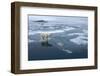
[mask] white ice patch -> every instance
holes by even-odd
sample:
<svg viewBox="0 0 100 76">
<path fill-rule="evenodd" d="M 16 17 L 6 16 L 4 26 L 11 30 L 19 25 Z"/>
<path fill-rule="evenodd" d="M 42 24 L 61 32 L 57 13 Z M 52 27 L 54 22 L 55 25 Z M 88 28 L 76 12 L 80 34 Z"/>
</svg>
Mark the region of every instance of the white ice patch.
<svg viewBox="0 0 100 76">
<path fill-rule="evenodd" d="M 65 49 L 62 50 L 68 53 L 72 53 L 72 51 Z"/>
<path fill-rule="evenodd" d="M 59 48 L 68 53 L 72 53 L 73 52 L 69 50 L 64 48 L 64 46 L 63 48 L 64 44 L 59 42 L 59 43 L 56 44 L 59 45 Z"/>
<path fill-rule="evenodd" d="M 67 28 L 59 30 L 57 30 L 45 31 L 41 30 L 43 31 L 37 30 L 39 31 L 29 31 L 29 35 L 33 35 L 37 34 L 46 33 L 50 34 L 57 33 L 61 33 L 67 31 L 69 31 L 74 29 L 76 28 L 71 27 L 67 27 Z"/>
<path fill-rule="evenodd" d="M 87 44 L 87 39 L 88 39 L 86 35 L 87 35 L 87 30 L 83 30 L 83 33 L 72 33 L 67 35 L 70 36 L 78 35 L 76 38 L 70 39 L 70 41 L 78 45 L 83 45 Z"/>
<path fill-rule="evenodd" d="M 74 30 L 76 28 L 70 27 L 71 28 L 67 27 L 67 28 L 63 30 L 66 31 Z"/>
<path fill-rule="evenodd" d="M 60 42 L 56 44 L 60 46 L 62 47 L 64 44 Z"/>
<path fill-rule="evenodd" d="M 88 38 L 83 36 L 79 36 L 77 37 L 69 40 L 72 42 L 78 45 L 82 45 L 80 44 L 84 45 L 87 44 L 87 40 L 83 40 Z"/>
<path fill-rule="evenodd" d="M 81 36 L 85 34 L 83 33 L 71 33 L 69 34 L 68 35 L 68 36 L 79 35 L 80 36 L 81 34 Z"/>
</svg>

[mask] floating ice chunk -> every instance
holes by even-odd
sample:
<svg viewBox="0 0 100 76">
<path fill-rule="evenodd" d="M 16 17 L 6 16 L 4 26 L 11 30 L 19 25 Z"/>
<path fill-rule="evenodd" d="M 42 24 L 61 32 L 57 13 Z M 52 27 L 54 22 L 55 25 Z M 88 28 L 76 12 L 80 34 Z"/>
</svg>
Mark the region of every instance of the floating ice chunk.
<svg viewBox="0 0 100 76">
<path fill-rule="evenodd" d="M 68 36 L 79 35 L 84 35 L 84 33 L 72 33 L 68 34 Z"/>
<path fill-rule="evenodd" d="M 62 33 L 66 31 L 69 31 L 74 29 L 76 28 L 71 27 L 67 27 L 62 29 L 48 30 L 44 30 L 46 29 L 42 30 L 32 31 L 33 30 L 29 31 L 28 35 L 32 35 L 44 33 L 53 34 L 58 33 Z"/>
<path fill-rule="evenodd" d="M 63 47 L 65 45 L 63 43 L 59 42 L 60 43 L 56 43 L 60 46 L 59 48 L 68 53 L 72 53 L 72 51 L 68 50 Z"/>
<path fill-rule="evenodd" d="M 65 49 L 62 50 L 68 53 L 72 53 L 72 51 Z"/>
<path fill-rule="evenodd" d="M 87 44 L 87 40 L 84 40 L 88 38 L 83 36 L 79 36 L 77 37 L 69 40 L 72 42 L 78 45 L 84 44 L 83 45 Z"/>
<path fill-rule="evenodd" d="M 57 43 L 59 46 L 63 46 L 63 43 L 59 43 L 61 42 Z"/>
<path fill-rule="evenodd" d="M 68 28 L 64 29 L 64 31 L 68 31 L 73 30 L 76 28 L 70 27 L 66 27 Z"/>
<path fill-rule="evenodd" d="M 84 36 L 78 36 L 79 38 L 87 41 L 88 37 L 83 35 Z"/>
</svg>

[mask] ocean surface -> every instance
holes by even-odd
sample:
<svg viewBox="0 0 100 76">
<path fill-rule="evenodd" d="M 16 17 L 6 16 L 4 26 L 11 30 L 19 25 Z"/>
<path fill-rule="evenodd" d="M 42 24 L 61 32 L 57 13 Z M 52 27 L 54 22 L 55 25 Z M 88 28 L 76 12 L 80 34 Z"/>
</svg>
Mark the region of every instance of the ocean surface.
<svg viewBox="0 0 100 76">
<path fill-rule="evenodd" d="M 28 59 L 29 61 L 34 60 L 44 60 L 67 59 L 73 59 L 88 58 L 88 18 L 86 17 L 62 17 L 56 16 L 58 17 L 52 16 L 53 17 L 49 16 L 35 16 L 31 15 L 33 16 L 29 16 L 29 23 L 28 28 L 29 26 L 28 31 L 29 29 L 28 36 Z M 44 42 L 45 41 L 41 40 L 41 36 L 45 35 L 45 33 L 48 37 L 47 38 L 48 40 Z"/>
</svg>

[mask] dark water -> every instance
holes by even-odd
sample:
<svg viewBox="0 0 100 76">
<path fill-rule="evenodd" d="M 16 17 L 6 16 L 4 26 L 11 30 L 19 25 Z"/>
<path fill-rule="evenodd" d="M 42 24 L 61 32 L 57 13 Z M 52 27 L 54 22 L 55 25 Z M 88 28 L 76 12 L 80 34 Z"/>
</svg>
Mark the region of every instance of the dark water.
<svg viewBox="0 0 100 76">
<path fill-rule="evenodd" d="M 69 49 L 73 52 L 72 53 L 68 53 L 58 48 L 60 47 L 58 46 L 59 47 L 55 46 L 51 45 L 53 46 L 42 46 L 41 43 L 29 43 L 29 45 L 28 43 L 29 47 L 28 51 L 29 49 L 28 56 L 28 60 L 44 60 L 59 59 L 75 59 L 79 58 L 77 59 L 82 58 L 87 58 L 88 57 L 87 53 L 88 55 L 87 51 L 86 46 L 83 46 L 81 47 L 73 45 L 75 46 L 69 46 L 72 44 L 68 44 L 67 47 L 72 49 Z"/>
</svg>

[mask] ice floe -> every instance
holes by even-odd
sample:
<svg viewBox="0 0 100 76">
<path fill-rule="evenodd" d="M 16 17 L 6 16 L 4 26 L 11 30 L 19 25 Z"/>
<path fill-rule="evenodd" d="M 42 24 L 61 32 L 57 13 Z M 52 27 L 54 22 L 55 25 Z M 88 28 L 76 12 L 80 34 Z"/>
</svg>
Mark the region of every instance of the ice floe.
<svg viewBox="0 0 100 76">
<path fill-rule="evenodd" d="M 61 33 L 67 31 L 69 31 L 74 29 L 76 29 L 72 27 L 68 27 L 60 30 L 55 30 L 51 31 L 53 30 L 49 31 L 47 31 L 43 30 L 45 31 L 41 30 L 33 31 L 29 31 L 29 35 L 33 35 L 37 34 L 41 33 L 39 34 L 44 33 L 52 34 L 55 33 Z"/>
<path fill-rule="evenodd" d="M 61 49 L 64 51 L 68 53 L 72 53 L 72 51 L 65 49 Z"/>
<path fill-rule="evenodd" d="M 83 44 L 81 45 L 87 44 L 87 39 L 86 41 L 87 37 L 83 36 L 79 36 L 77 37 L 69 40 L 72 42 L 78 45 L 80 45 Z"/>
</svg>

